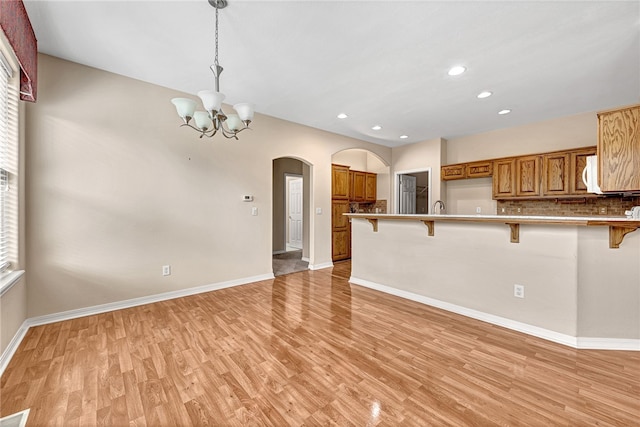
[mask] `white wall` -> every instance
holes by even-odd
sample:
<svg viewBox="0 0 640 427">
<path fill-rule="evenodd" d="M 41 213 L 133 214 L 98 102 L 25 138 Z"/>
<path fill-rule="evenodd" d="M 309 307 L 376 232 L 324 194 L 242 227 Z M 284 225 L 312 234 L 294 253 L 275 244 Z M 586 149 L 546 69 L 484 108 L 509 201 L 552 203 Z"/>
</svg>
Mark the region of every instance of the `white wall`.
<svg viewBox="0 0 640 427">
<path fill-rule="evenodd" d="M 195 132 L 181 127 L 170 98 L 185 94 L 48 56 L 39 55 L 39 102 L 27 106 L 27 206 L 28 312 L 30 317 L 222 282 L 272 274 L 272 160 L 290 156 L 311 164 L 311 211 L 321 207 L 323 214 L 310 217 L 309 257 L 311 266 L 331 265 L 330 191 L 332 154 L 350 148 L 367 149 L 391 163 L 391 149 L 257 114 L 251 130 L 241 134 L 240 141 L 228 141 L 223 138 L 199 139 Z M 173 275 L 162 277 L 160 267 L 170 263 Z M 243 194 L 254 194 L 254 203 L 242 202 Z M 251 207 L 258 207 L 259 216 L 251 216 Z"/>
</svg>

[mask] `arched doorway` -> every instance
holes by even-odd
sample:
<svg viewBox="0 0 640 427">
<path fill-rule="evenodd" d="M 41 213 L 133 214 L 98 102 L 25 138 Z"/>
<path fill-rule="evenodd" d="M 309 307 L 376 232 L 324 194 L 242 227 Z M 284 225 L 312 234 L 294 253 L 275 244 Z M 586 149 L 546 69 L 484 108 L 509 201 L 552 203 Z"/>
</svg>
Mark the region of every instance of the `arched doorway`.
<svg viewBox="0 0 640 427">
<path fill-rule="evenodd" d="M 272 263 L 274 276 L 281 275 L 308 269 L 309 261 L 310 213 L 311 165 L 299 159 L 290 157 L 281 157 L 273 160 L 272 213 Z"/>
</svg>

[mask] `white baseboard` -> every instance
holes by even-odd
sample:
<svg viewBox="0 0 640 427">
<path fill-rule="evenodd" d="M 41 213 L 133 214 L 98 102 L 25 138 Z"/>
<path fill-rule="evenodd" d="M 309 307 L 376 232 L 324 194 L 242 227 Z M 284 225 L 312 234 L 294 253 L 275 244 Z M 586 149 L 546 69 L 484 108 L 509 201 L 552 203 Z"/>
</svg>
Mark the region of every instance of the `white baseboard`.
<svg viewBox="0 0 640 427">
<path fill-rule="evenodd" d="M 330 268 L 333 267 L 333 263 L 331 262 L 328 262 L 324 263 L 316 264 L 312 265 L 310 264 L 309 266 L 309 270 L 318 270 L 326 268 Z"/>
<path fill-rule="evenodd" d="M 265 274 L 190 288 L 110 303 L 61 312 L 29 318 L 25 320 L 7 347 L 0 356 L 0 377 L 5 369 L 30 327 L 83 317 L 117 310 L 193 295 L 251 283 L 272 279 L 274 278 L 273 273 Z"/>
<path fill-rule="evenodd" d="M 544 339 L 578 349 L 621 350 L 629 350 L 640 351 L 640 340 L 634 339 L 588 338 L 575 337 L 502 317 L 471 309 L 410 292 L 351 276 L 349 280 L 351 283 L 421 303 L 482 321 Z"/>
<path fill-rule="evenodd" d="M 577 337 L 577 349 L 607 350 L 636 351 L 640 351 L 640 340 L 631 339 L 607 338 Z"/>
<path fill-rule="evenodd" d="M 0 376 L 2 376 L 6 368 L 17 349 L 20 344 L 24 338 L 29 328 L 29 326 L 26 319 L 22 324 L 8 345 L 5 349 L 0 356 Z"/>
</svg>

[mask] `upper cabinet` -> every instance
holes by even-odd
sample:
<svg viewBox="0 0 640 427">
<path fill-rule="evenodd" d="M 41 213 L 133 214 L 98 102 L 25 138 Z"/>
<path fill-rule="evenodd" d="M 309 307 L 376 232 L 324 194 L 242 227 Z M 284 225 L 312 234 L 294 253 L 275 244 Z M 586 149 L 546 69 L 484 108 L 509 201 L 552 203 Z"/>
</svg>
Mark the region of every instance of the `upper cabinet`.
<svg viewBox="0 0 640 427">
<path fill-rule="evenodd" d="M 598 113 L 598 143 L 597 147 L 598 161 L 598 180 L 600 188 L 603 192 L 635 192 L 640 191 L 640 105 L 639 105 Z"/>
<path fill-rule="evenodd" d="M 586 158 L 590 156 L 596 155 L 596 147 L 589 147 L 584 149 L 570 152 L 570 193 L 576 195 L 588 195 L 587 188 L 582 179 L 582 175 L 586 165 Z"/>
<path fill-rule="evenodd" d="M 351 193 L 352 197 L 351 196 L 351 201 L 361 202 L 365 201 L 366 193 L 366 172 L 354 171 L 352 173 L 353 180 L 352 183 L 353 189 Z"/>
<path fill-rule="evenodd" d="M 443 181 L 459 179 L 490 177 L 492 176 L 493 166 L 493 161 L 489 160 L 487 161 L 483 161 L 450 165 L 442 166 L 441 169 L 441 178 Z"/>
<path fill-rule="evenodd" d="M 571 193 L 570 184 L 570 179 L 571 175 L 570 168 L 571 156 L 569 153 L 562 152 L 558 153 L 547 154 L 542 156 L 542 196 L 564 196 Z"/>
<path fill-rule="evenodd" d="M 368 203 L 375 202 L 377 198 L 377 175 L 374 173 L 351 170 L 349 166 L 332 164 L 332 199 L 337 200 L 345 200 L 355 202 L 363 202 Z"/>
<path fill-rule="evenodd" d="M 501 159 L 493 162 L 493 199 L 509 198 L 514 197 L 516 193 L 515 164 L 515 159 Z"/>
<path fill-rule="evenodd" d="M 349 167 L 347 166 L 332 164 L 332 199 L 340 199 L 349 200 L 349 191 L 350 187 L 349 182 Z"/>
<path fill-rule="evenodd" d="M 596 146 L 562 151 L 515 157 L 505 158 L 442 166 L 441 171 L 441 177 L 443 181 L 468 178 L 492 177 L 492 187 L 493 199 L 530 199 L 558 197 L 597 197 L 588 193 L 582 179 L 582 173 L 586 164 L 586 157 L 596 154 Z"/>
<path fill-rule="evenodd" d="M 541 174 L 540 167 L 540 156 L 535 155 L 533 156 L 518 157 L 515 161 L 516 167 L 516 197 L 531 197 L 540 196 L 540 178 Z"/>
<path fill-rule="evenodd" d="M 365 179 L 365 202 L 375 202 L 377 197 L 377 176 L 375 173 L 371 173 L 367 172 Z"/>
</svg>

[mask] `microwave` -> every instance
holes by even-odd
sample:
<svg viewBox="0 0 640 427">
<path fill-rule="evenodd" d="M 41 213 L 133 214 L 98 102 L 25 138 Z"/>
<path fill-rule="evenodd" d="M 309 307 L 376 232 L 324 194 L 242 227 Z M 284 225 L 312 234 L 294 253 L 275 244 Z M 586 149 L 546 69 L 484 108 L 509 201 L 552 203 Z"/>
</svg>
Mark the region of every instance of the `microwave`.
<svg viewBox="0 0 640 427">
<path fill-rule="evenodd" d="M 582 179 L 587 188 L 587 192 L 592 193 L 599 194 L 603 194 L 598 185 L 597 178 L 598 180 L 598 159 L 596 155 L 586 157 L 586 165 L 583 171 L 582 175 Z"/>
</svg>

